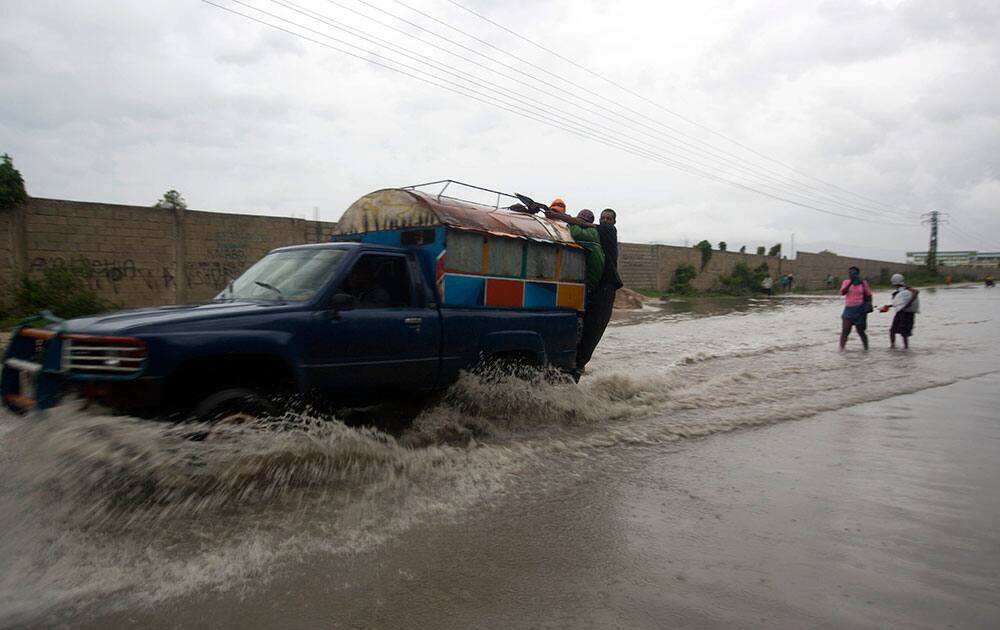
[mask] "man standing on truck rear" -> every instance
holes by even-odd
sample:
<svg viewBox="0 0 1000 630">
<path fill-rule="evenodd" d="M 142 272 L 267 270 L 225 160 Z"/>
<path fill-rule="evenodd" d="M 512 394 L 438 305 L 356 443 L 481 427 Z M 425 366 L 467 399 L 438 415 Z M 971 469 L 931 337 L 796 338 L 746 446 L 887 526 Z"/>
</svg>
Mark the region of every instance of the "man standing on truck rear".
<svg viewBox="0 0 1000 630">
<path fill-rule="evenodd" d="M 572 217 L 565 212 L 565 205 L 561 199 L 556 199 L 545 215 L 550 219 L 559 220 L 569 224 L 569 230 L 575 241 L 586 249 L 586 306 L 583 322 L 583 329 L 577 349 L 577 372 L 581 371 L 590 358 L 603 331 L 598 321 L 603 318 L 599 294 L 606 265 L 604 250 L 598 229 L 593 225 L 594 215 L 589 209 L 581 210 L 577 217 Z M 611 291 L 611 304 L 612 308 L 614 292 Z M 617 243 L 615 238 L 615 250 L 617 250 Z M 600 327 L 600 333 L 594 333 Z"/>
<path fill-rule="evenodd" d="M 602 211 L 597 229 L 605 260 L 602 277 L 593 294 L 593 301 L 588 303 L 584 319 L 583 333 L 577 351 L 577 369 L 583 371 L 602 337 L 613 312 L 616 291 L 623 286 L 617 267 L 618 255 L 618 244 L 616 224 L 616 213 L 611 207 Z M 587 209 L 578 214 L 578 218 L 593 220 L 593 215 Z"/>
</svg>

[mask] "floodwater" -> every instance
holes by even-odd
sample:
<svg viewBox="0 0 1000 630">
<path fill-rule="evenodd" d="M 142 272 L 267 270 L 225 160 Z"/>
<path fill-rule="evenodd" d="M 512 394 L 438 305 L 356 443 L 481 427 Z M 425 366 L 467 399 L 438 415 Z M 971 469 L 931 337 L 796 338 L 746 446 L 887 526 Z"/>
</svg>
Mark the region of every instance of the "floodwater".
<svg viewBox="0 0 1000 630">
<path fill-rule="evenodd" d="M 511 380 L 498 383 L 467 377 L 421 412 L 402 433 L 348 427 L 336 421 L 289 414 L 281 431 L 237 427 L 194 443 L 179 428 L 62 409 L 43 418 L 0 418 L 0 625 L 92 627 L 592 628 L 780 627 L 785 628 L 1000 628 L 1000 441 L 1000 291 L 974 287 L 924 291 L 910 351 L 887 350 L 889 315 L 870 315 L 871 351 L 863 352 L 856 337 L 838 353 L 839 300 L 823 297 L 675 302 L 615 320 L 580 386 Z"/>
</svg>

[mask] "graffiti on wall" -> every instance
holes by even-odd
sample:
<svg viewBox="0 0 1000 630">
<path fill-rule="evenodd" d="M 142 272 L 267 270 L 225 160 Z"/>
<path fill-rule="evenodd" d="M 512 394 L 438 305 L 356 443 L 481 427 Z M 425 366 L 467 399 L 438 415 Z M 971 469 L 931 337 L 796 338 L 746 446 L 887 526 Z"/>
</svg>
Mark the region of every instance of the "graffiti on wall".
<svg viewBox="0 0 1000 630">
<path fill-rule="evenodd" d="M 28 273 L 43 272 L 48 269 L 67 269 L 85 280 L 90 289 L 101 291 L 109 290 L 117 295 L 126 286 L 136 283 L 150 291 L 171 290 L 175 281 L 174 273 L 171 267 L 149 268 L 141 266 L 132 259 L 112 259 L 47 257 L 36 257 L 31 262 Z"/>
<path fill-rule="evenodd" d="M 241 244 L 228 242 L 226 243 L 221 243 L 208 250 L 208 259 L 216 261 L 223 261 L 242 262 L 247 259 L 247 254 L 245 249 Z"/>
<path fill-rule="evenodd" d="M 248 266 L 242 262 L 206 261 L 188 262 L 184 268 L 187 288 L 208 287 L 218 290 L 224 289 L 230 281 L 242 274 Z"/>
<path fill-rule="evenodd" d="M 250 265 L 244 242 L 231 240 L 234 235 L 230 234 L 229 239 L 214 243 L 212 247 L 208 249 L 206 258 L 202 260 L 187 261 L 184 269 L 186 286 L 193 289 L 199 288 L 224 289 L 230 281 L 242 274 Z"/>
<path fill-rule="evenodd" d="M 89 288 L 99 291 L 109 290 L 115 294 L 120 293 L 127 286 L 137 284 L 151 292 L 175 290 L 177 278 L 172 266 L 149 268 L 139 265 L 132 259 L 98 259 L 49 257 L 36 257 L 31 261 L 29 273 L 41 273 L 48 269 L 66 268 L 85 280 Z M 223 259 L 189 262 L 184 268 L 184 283 L 189 288 L 207 287 L 218 290 L 225 288 L 229 281 L 239 276 L 249 266 L 243 258 L 229 260 Z"/>
</svg>

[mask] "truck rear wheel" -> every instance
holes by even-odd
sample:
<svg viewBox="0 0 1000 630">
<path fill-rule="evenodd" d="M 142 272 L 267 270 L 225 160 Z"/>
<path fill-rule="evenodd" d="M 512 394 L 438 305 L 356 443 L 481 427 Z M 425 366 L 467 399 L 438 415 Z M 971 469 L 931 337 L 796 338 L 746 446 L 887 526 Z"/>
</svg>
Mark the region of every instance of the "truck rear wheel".
<svg viewBox="0 0 1000 630">
<path fill-rule="evenodd" d="M 539 368 L 534 358 L 525 353 L 504 353 L 491 356 L 481 361 L 477 368 L 480 378 L 488 382 L 496 382 L 511 377 L 520 380 L 529 380 L 538 373 Z"/>
</svg>

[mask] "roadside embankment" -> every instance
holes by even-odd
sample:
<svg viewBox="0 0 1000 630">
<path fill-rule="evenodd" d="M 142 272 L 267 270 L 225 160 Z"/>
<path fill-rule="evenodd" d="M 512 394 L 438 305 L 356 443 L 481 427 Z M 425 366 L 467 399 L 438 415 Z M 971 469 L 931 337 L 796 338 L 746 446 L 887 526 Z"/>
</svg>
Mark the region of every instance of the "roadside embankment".
<svg viewBox="0 0 1000 630">
<path fill-rule="evenodd" d="M 614 307 L 615 309 L 630 310 L 634 310 L 641 309 L 646 298 L 638 292 L 628 288 L 623 287 L 616 292 Z"/>
</svg>

